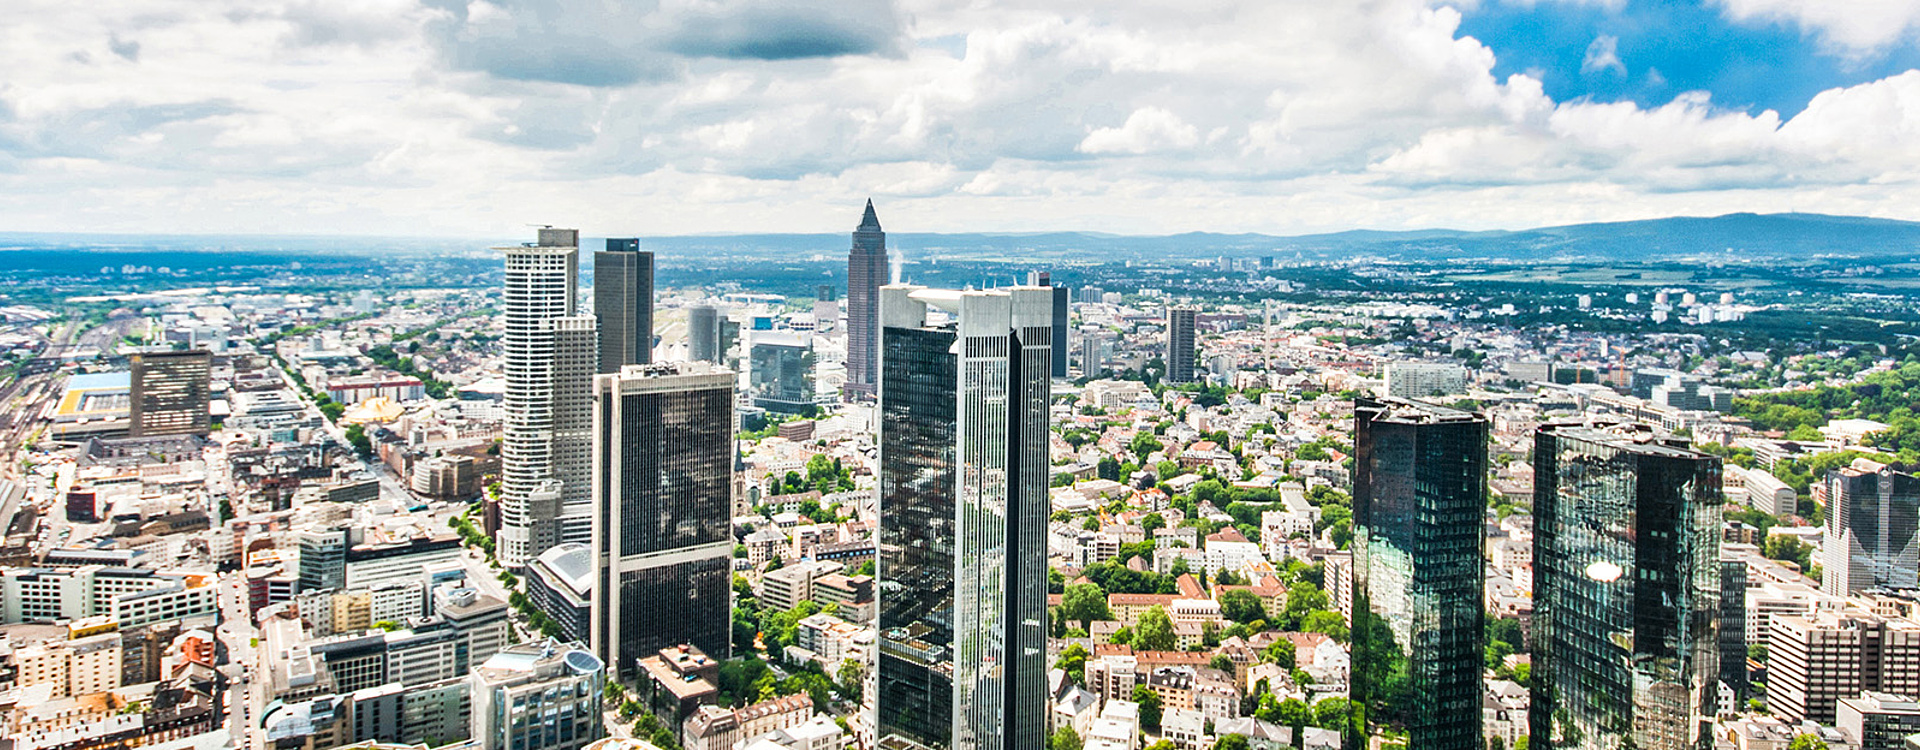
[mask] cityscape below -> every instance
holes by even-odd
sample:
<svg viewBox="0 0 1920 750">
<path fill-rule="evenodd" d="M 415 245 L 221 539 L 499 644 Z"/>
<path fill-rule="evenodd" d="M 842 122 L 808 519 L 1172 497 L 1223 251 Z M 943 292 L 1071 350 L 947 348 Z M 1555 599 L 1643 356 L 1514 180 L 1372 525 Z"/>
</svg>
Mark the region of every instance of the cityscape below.
<svg viewBox="0 0 1920 750">
<path fill-rule="evenodd" d="M 1917 224 L 1801 214 L 1658 220 L 1501 233 L 1417 232 L 1310 236 L 890 235 L 871 199 L 846 208 L 850 236 L 598 237 L 547 225 L 491 242 L 374 239 L 9 237 L 0 295 L 0 735 L 9 750 L 1920 750 L 1920 262 Z"/>
</svg>

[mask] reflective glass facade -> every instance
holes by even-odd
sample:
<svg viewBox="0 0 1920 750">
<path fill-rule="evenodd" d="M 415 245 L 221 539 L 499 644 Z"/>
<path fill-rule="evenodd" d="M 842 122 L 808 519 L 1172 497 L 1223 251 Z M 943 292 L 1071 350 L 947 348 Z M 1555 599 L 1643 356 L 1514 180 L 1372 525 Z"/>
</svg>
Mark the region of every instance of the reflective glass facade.
<svg viewBox="0 0 1920 750">
<path fill-rule="evenodd" d="M 879 734 L 937 748 L 1042 748 L 1046 742 L 1045 623 L 1048 403 L 1050 394 L 1052 291 L 1026 287 L 994 292 L 925 292 L 916 287 L 882 287 L 881 410 L 881 474 Z M 950 310 L 959 321 L 950 327 L 925 327 L 925 308 L 930 302 Z"/>
<path fill-rule="evenodd" d="M 1488 421 L 1478 414 L 1405 401 L 1356 401 L 1354 492 L 1354 585 L 1353 696 L 1367 707 L 1351 721 L 1349 747 L 1362 747 L 1369 728 L 1390 725 L 1406 729 L 1409 746 L 1437 750 L 1477 750 L 1482 747 L 1484 534 L 1481 526 L 1486 506 Z"/>
<path fill-rule="evenodd" d="M 1920 479 L 1865 459 L 1831 472 L 1826 478 L 1828 502 L 1824 551 L 1823 587 L 1827 593 L 1846 597 L 1871 588 L 1920 588 L 1920 502 Z"/>
<path fill-rule="evenodd" d="M 1535 448 L 1535 607 L 1530 722 L 1534 748 L 1708 749 L 1713 745 L 1710 726 L 1716 708 L 1719 659 L 1721 460 L 1686 448 L 1684 440 L 1656 437 L 1650 427 L 1619 421 L 1550 423 L 1537 429 Z"/>
<path fill-rule="evenodd" d="M 636 238 L 609 238 L 604 250 L 594 253 L 594 312 L 599 325 L 598 372 L 605 374 L 617 373 L 623 365 L 650 363 L 654 343 L 653 310 L 654 259 L 652 252 L 641 252 Z"/>
</svg>

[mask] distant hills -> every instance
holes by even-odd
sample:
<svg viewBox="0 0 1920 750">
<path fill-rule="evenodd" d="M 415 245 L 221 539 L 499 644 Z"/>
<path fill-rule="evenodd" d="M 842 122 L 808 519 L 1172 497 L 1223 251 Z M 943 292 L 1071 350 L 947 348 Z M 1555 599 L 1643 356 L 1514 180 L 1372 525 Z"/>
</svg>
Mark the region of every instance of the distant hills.
<svg viewBox="0 0 1920 750">
<path fill-rule="evenodd" d="M 1513 231 L 1459 231 L 1443 229 L 1400 231 L 1360 230 L 1297 236 L 1195 232 L 1161 236 L 1134 236 L 1089 232 L 981 233 L 889 233 L 889 245 L 910 261 L 946 260 L 1075 261 L 1274 257 L 1280 261 L 1367 258 L 1409 261 L 1459 259 L 1570 261 L 1796 260 L 1823 257 L 1882 258 L 1920 255 L 1920 222 L 1815 214 L 1735 214 L 1713 217 L 1678 217 L 1633 221 L 1580 224 Z M 490 245 L 510 244 L 519 238 L 465 241 L 449 238 L 86 235 L 0 232 L 0 259 L 35 265 L 36 250 L 91 251 L 106 253 L 174 252 L 347 254 L 406 254 L 479 255 Z M 643 247 L 664 254 L 662 261 L 727 259 L 837 259 L 847 251 L 848 233 L 645 237 Z M 583 238 L 582 245 L 591 250 L 600 240 Z"/>
</svg>

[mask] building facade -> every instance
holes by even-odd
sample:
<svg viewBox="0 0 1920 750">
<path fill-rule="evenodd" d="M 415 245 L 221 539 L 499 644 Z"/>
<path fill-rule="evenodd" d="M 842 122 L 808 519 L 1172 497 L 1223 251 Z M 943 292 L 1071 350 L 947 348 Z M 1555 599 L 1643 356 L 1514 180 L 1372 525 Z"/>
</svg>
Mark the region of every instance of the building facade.
<svg viewBox="0 0 1920 750">
<path fill-rule="evenodd" d="M 593 542 L 595 569 L 591 642 L 613 673 L 623 679 L 635 674 L 641 660 L 669 647 L 688 643 L 722 661 L 730 654 L 732 472 L 734 463 L 734 373 L 705 363 L 664 363 L 631 366 L 596 379 L 594 461 L 595 504 Z"/>
<path fill-rule="evenodd" d="M 898 284 L 881 288 L 880 479 L 878 734 L 934 748 L 1037 749 L 1046 742 L 1045 586 L 1052 292 L 1038 287 L 959 292 Z M 929 306 L 949 312 L 952 324 L 928 325 Z"/>
<path fill-rule="evenodd" d="M 1482 748 L 1483 642 L 1484 533 L 1481 522 L 1487 506 L 1488 421 L 1479 414 L 1402 400 L 1380 400 L 1356 399 L 1353 495 L 1353 650 L 1352 695 L 1368 710 L 1356 713 L 1348 732 L 1363 743 L 1371 726 L 1392 723 L 1406 728 L 1409 747 L 1474 750 Z M 1393 678 L 1403 668 L 1405 681 Z"/>
<path fill-rule="evenodd" d="M 131 369 L 128 430 L 131 437 L 188 434 L 205 435 L 210 429 L 211 354 L 203 349 L 190 351 L 134 353 L 129 358 Z"/>
<path fill-rule="evenodd" d="M 1860 696 L 1861 691 L 1881 691 L 1906 695 L 1920 694 L 1920 624 L 1901 618 L 1882 617 L 1856 611 L 1838 612 L 1827 611 L 1801 615 L 1777 615 L 1770 619 L 1766 697 L 1768 707 L 1777 714 L 1792 721 L 1811 720 L 1825 724 L 1835 723 L 1837 701 Z"/>
<path fill-rule="evenodd" d="M 1720 459 L 1688 449 L 1686 440 L 1656 435 L 1652 426 L 1608 419 L 1550 422 L 1537 428 L 1533 460 L 1535 472 L 1534 603 L 1530 724 L 1533 745 L 1540 748 L 1705 750 L 1713 745 L 1710 727 L 1717 706 L 1721 512 Z"/>
<path fill-rule="evenodd" d="M 720 364 L 725 355 L 725 351 L 722 345 L 722 321 L 724 317 L 719 308 L 708 305 L 696 305 L 688 309 L 688 359 L 692 361 Z"/>
<path fill-rule="evenodd" d="M 1863 457 L 1846 466 L 1830 472 L 1825 479 L 1828 497 L 1824 543 L 1823 591 L 1836 596 L 1849 596 L 1870 588 L 1920 588 L 1920 496 L 1920 479 Z"/>
<path fill-rule="evenodd" d="M 608 238 L 604 249 L 594 254 L 594 312 L 599 328 L 598 355 L 598 372 L 602 374 L 616 373 L 625 365 L 650 363 L 654 341 L 653 308 L 654 253 L 640 251 L 638 238 Z"/>
<path fill-rule="evenodd" d="M 549 639 L 516 645 L 493 656 L 475 668 L 469 677 L 472 703 L 470 738 L 484 750 L 578 750 L 603 737 L 602 701 L 606 671 L 602 662 L 580 643 L 563 643 Z"/>
<path fill-rule="evenodd" d="M 876 391 L 881 332 L 879 288 L 888 282 L 889 269 L 885 234 L 878 220 L 871 200 L 868 200 L 860 225 L 852 234 L 849 258 L 846 303 L 848 326 L 846 364 L 847 373 L 846 390 L 871 397 Z"/>
<path fill-rule="evenodd" d="M 554 321 L 576 315 L 578 230 L 541 228 L 534 244 L 502 248 L 505 255 L 505 379 L 500 518 L 497 553 L 504 566 L 521 571 L 535 556 L 557 543 L 565 480 L 585 481 L 586 476 L 562 477 L 555 459 L 555 431 L 563 426 L 555 407 L 557 381 L 572 375 L 562 371 Z"/>
<path fill-rule="evenodd" d="M 1166 322 L 1166 345 L 1165 349 L 1166 381 L 1172 383 L 1184 383 L 1193 382 L 1195 378 L 1195 335 L 1197 308 L 1177 306 L 1168 308 Z"/>
</svg>

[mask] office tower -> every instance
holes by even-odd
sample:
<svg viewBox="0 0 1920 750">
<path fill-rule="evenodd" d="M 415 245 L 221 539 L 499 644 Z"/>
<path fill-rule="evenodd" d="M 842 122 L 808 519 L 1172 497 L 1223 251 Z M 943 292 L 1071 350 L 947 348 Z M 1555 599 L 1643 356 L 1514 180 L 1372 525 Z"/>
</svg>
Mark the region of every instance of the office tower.
<svg viewBox="0 0 1920 750">
<path fill-rule="evenodd" d="M 800 335 L 782 331 L 762 331 L 754 333 L 749 359 L 749 390 L 753 405 L 774 412 L 811 415 L 815 412 L 815 388 L 812 370 L 815 360 L 809 340 Z"/>
<path fill-rule="evenodd" d="M 593 383 L 601 352 L 596 318 L 586 314 L 553 319 L 550 324 L 554 341 L 555 358 L 552 365 L 552 390 L 553 394 L 551 448 L 552 476 L 558 484 L 558 516 L 555 520 L 552 541 L 530 552 L 529 561 L 556 543 L 590 543 L 592 522 L 592 492 L 591 483 L 593 424 Z"/>
<path fill-rule="evenodd" d="M 589 362 L 585 373 L 570 372 L 577 360 L 581 323 L 569 323 L 567 337 L 557 336 L 556 320 L 574 317 L 577 282 L 577 230 L 541 228 L 537 243 L 505 248 L 505 334 L 503 340 L 506 380 L 502 450 L 502 493 L 497 551 L 502 564 L 517 571 L 558 540 L 559 519 L 568 494 L 576 496 L 566 485 L 571 478 L 576 490 L 586 475 L 563 475 L 555 459 L 556 431 L 567 428 L 576 415 L 556 414 L 557 385 L 591 375 L 598 362 Z M 562 338 L 568 346 L 563 367 Z M 578 464 L 565 468 L 585 470 Z"/>
<path fill-rule="evenodd" d="M 1050 376 L 1051 291 L 1033 287 L 963 292 L 897 284 L 881 288 L 880 475 L 878 733 L 883 744 L 893 736 L 934 748 L 1013 750 L 1042 747 L 1046 740 L 1044 633 Z M 928 325 L 928 306 L 950 313 L 950 323 Z"/>
<path fill-rule="evenodd" d="M 299 549 L 298 570 L 299 591 L 304 592 L 344 588 L 346 584 L 346 557 L 352 543 L 349 530 L 344 528 L 304 529 L 293 533 Z"/>
<path fill-rule="evenodd" d="M 1823 590 L 1830 595 L 1848 596 L 1870 588 L 1920 588 L 1920 499 L 1920 479 L 1866 458 L 1857 458 L 1848 466 L 1830 472 L 1825 479 L 1828 497 L 1823 552 Z"/>
<path fill-rule="evenodd" d="M 1029 275 L 1029 285 L 1034 286 L 1048 287 L 1052 289 L 1053 323 L 1053 357 L 1050 367 L 1051 376 L 1055 378 L 1066 378 L 1068 374 L 1069 339 L 1068 335 L 1070 291 L 1067 287 L 1053 284 L 1049 272 L 1035 271 Z"/>
<path fill-rule="evenodd" d="M 470 739 L 483 750 L 578 750 L 603 737 L 603 691 L 607 675 L 603 663 L 579 643 L 563 643 L 550 638 L 511 646 L 476 667 L 469 678 L 471 698 Z"/>
<path fill-rule="evenodd" d="M 1720 459 L 1688 449 L 1686 440 L 1656 435 L 1650 426 L 1604 419 L 1551 422 L 1537 428 L 1534 453 L 1535 483 L 1534 603 L 1530 722 L 1534 747 L 1606 750 L 1629 746 L 1648 750 L 1709 748 L 1717 700 L 1721 514 Z"/>
<path fill-rule="evenodd" d="M 1353 476 L 1353 649 L 1352 694 L 1367 710 L 1355 712 L 1349 738 L 1363 745 L 1370 727 L 1391 724 L 1405 727 L 1409 748 L 1481 750 L 1484 646 L 1483 603 L 1488 421 L 1480 414 L 1398 399 L 1378 400 L 1359 398 L 1354 409 L 1356 458 Z M 1396 707 L 1405 707 L 1404 715 L 1392 715 Z M 1392 679 L 1403 670 L 1404 681 Z"/>
<path fill-rule="evenodd" d="M 640 660 L 671 646 L 691 644 L 717 659 L 726 660 L 730 647 L 731 515 L 735 374 L 707 363 L 694 362 L 628 366 L 617 374 L 599 376 L 595 382 L 594 494 L 596 505 L 593 539 L 595 574 L 591 642 L 616 676 L 623 679 L 636 673 Z"/>
<path fill-rule="evenodd" d="M 1468 376 L 1466 368 L 1457 364 L 1412 362 L 1393 362 L 1386 365 L 1384 375 L 1384 391 L 1387 396 L 1401 398 L 1418 399 L 1466 393 Z"/>
<path fill-rule="evenodd" d="M 1721 559 L 1721 591 L 1719 644 L 1720 662 L 1719 680 L 1743 703 L 1747 698 L 1749 690 L 1747 664 L 1748 652 L 1746 595 L 1748 568 L 1744 558 L 1727 553 L 1724 549 Z"/>
<path fill-rule="evenodd" d="M 888 260 L 885 234 L 877 218 L 872 202 L 868 199 L 861 223 L 853 233 L 849 258 L 846 303 L 848 326 L 846 364 L 847 372 L 846 389 L 849 393 L 872 396 L 877 386 L 876 372 L 879 353 L 879 288 L 888 282 Z"/>
<path fill-rule="evenodd" d="M 722 343 L 721 321 L 722 317 L 720 309 L 709 305 L 697 305 L 688 309 L 688 360 L 693 361 L 720 364 L 725 352 Z"/>
<path fill-rule="evenodd" d="M 1909 695 L 1920 694 L 1920 624 L 1903 618 L 1878 616 L 1857 610 L 1842 611 L 1824 610 L 1801 615 L 1773 615 L 1767 640 L 1766 704 L 1771 711 L 1793 722 L 1808 720 L 1833 725 L 1838 701 L 1859 696 L 1862 691 L 1880 691 Z"/>
<path fill-rule="evenodd" d="M 129 401 L 129 435 L 135 437 L 186 434 L 206 434 L 210 428 L 209 404 L 211 354 L 203 350 L 137 353 L 130 356 L 131 370 Z"/>
<path fill-rule="evenodd" d="M 1167 309 L 1165 361 L 1166 370 L 1165 381 L 1169 383 L 1187 383 L 1195 381 L 1195 332 L 1197 308 L 1176 306 Z"/>
<path fill-rule="evenodd" d="M 640 251 L 637 238 L 606 239 L 606 248 L 594 255 L 594 311 L 599 329 L 598 373 L 616 373 L 624 365 L 650 363 L 654 343 L 653 320 L 653 253 Z"/>
<path fill-rule="evenodd" d="M 1865 692 L 1858 696 L 1840 701 L 1837 712 L 1835 727 L 1846 732 L 1851 738 L 1858 739 L 1860 750 L 1907 750 L 1915 746 L 1916 739 L 1909 739 L 1920 733 L 1920 703 L 1909 697 L 1876 692 Z"/>
</svg>

